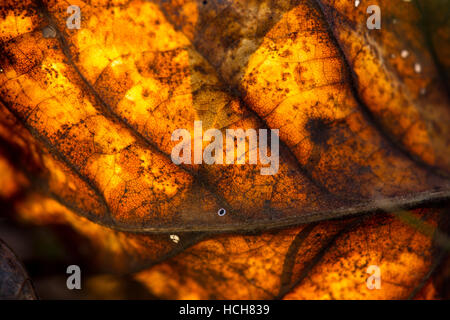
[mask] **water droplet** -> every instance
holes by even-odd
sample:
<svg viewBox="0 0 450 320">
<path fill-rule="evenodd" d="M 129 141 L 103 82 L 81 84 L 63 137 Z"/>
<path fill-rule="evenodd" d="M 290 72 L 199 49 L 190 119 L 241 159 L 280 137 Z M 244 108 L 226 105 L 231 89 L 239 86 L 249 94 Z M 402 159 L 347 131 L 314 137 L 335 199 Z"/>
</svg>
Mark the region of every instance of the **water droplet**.
<svg viewBox="0 0 450 320">
<path fill-rule="evenodd" d="M 224 216 L 226 214 L 226 210 L 224 208 L 220 208 L 218 211 L 218 215 L 220 216 Z"/>
<path fill-rule="evenodd" d="M 407 50 L 402 50 L 401 53 L 401 57 L 405 59 L 406 58 L 409 56 L 409 51 Z"/>
<path fill-rule="evenodd" d="M 354 2 L 355 7 L 358 7 L 360 3 L 360 0 L 355 0 L 355 4 Z"/>
<path fill-rule="evenodd" d="M 4 71 L 1 67 L 0 69 L 0 73 L 3 73 Z"/>
<path fill-rule="evenodd" d="M 414 66 L 414 71 L 417 73 L 421 73 L 422 69 L 421 65 L 418 63 L 417 62 Z"/>
<path fill-rule="evenodd" d="M 171 236 L 170 234 L 170 238 L 174 243 L 178 243 L 180 241 L 180 237 L 179 239 L 178 235 L 172 234 Z"/>
</svg>

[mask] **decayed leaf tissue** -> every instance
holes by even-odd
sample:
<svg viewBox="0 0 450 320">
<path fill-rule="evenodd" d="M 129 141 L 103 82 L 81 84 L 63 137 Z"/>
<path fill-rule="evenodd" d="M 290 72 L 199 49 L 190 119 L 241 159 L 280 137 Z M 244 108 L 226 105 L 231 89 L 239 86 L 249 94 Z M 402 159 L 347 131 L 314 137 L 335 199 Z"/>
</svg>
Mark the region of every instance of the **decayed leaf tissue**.
<svg viewBox="0 0 450 320">
<path fill-rule="evenodd" d="M 450 194 L 450 4 L 448 0 L 385 0 L 363 1 L 337 0 L 116 0 L 83 1 L 1 0 L 0 9 L 0 297 L 8 299 L 62 298 L 125 299 L 444 299 L 450 298 L 450 223 L 448 202 Z M 77 264 L 83 271 L 82 290 L 68 290 L 66 267 Z M 379 7 L 379 26 L 371 29 L 372 14 L 368 5 Z M 276 159 L 276 170 L 262 174 L 271 164 L 262 155 Z M 174 163 L 174 154 L 188 161 Z M 372 284 L 373 270 L 380 276 Z"/>
</svg>

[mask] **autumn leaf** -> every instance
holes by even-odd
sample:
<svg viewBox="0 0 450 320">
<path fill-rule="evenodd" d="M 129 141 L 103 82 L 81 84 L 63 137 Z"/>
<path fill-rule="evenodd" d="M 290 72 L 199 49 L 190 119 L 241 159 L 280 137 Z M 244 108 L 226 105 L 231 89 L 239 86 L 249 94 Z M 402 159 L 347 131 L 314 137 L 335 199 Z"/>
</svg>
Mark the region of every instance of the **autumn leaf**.
<svg viewBox="0 0 450 320">
<path fill-rule="evenodd" d="M 67 3 L 62 1 L 24 1 L 18 4 L 8 1 L 0 9 L 0 154 L 1 182 L 6 186 L 0 194 L 19 221 L 41 225 L 66 224 L 88 239 L 96 250 L 91 263 L 101 269 L 134 274 L 154 296 L 169 298 L 413 298 L 445 258 L 447 239 L 440 227 L 448 214 L 445 209 L 426 208 L 429 203 L 448 199 L 450 190 L 448 64 L 446 43 L 438 53 L 435 47 L 448 28 L 443 17 L 431 23 L 428 16 L 441 7 L 420 1 L 398 5 L 387 1 L 378 1 L 383 13 L 383 29 L 370 31 L 365 28 L 366 11 L 348 1 L 130 1 L 80 2 L 81 29 L 67 29 Z M 170 139 L 173 131 L 182 127 L 194 135 L 194 121 L 202 121 L 203 129 L 279 129 L 280 145 L 279 169 L 276 175 L 260 175 L 262 164 L 217 165 L 172 163 L 171 152 L 176 143 Z M 366 289 L 366 268 L 373 263 L 385 270 L 387 285 L 375 293 Z M 424 210 L 408 211 L 403 210 L 422 206 Z M 169 238 L 175 233 L 180 241 Z"/>
<path fill-rule="evenodd" d="M 139 273 L 135 276 L 146 284 L 155 295 L 167 298 L 188 299 L 375 299 L 404 299 L 414 297 L 421 288 L 423 279 L 441 257 L 433 257 L 433 239 L 413 226 L 404 224 L 393 216 L 383 214 L 347 220 L 318 223 L 276 232 L 242 236 L 234 235 L 220 236 L 213 239 L 201 242 L 165 263 Z M 369 265 L 378 265 L 383 272 L 381 290 L 367 290 L 366 280 L 369 276 L 366 272 Z M 435 226 L 439 215 L 435 210 L 420 210 L 412 214 L 420 221 Z"/>
</svg>

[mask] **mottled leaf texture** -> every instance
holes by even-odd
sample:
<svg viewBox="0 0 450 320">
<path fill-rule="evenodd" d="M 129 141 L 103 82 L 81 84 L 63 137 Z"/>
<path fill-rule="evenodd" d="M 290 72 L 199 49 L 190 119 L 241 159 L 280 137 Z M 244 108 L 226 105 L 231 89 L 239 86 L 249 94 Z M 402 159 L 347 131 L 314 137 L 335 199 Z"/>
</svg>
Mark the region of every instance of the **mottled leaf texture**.
<svg viewBox="0 0 450 320">
<path fill-rule="evenodd" d="M 91 263 L 101 269 L 132 274 L 157 298 L 256 298 L 317 299 L 434 297 L 445 279 L 437 284 L 432 276 L 444 260 L 449 241 L 445 231 L 449 212 L 433 203 L 447 200 L 450 192 L 450 112 L 448 75 L 450 66 L 448 1 L 375 1 L 382 11 L 382 29 L 366 29 L 366 7 L 347 0 L 178 0 L 168 1 L 110 0 L 70 2 L 81 8 L 81 28 L 72 30 L 66 26 L 68 2 L 55 0 L 6 1 L 0 5 L 0 196 L 17 221 L 39 225 L 68 225 L 92 244 Z M 279 171 L 273 175 L 261 175 L 262 164 L 173 164 L 170 152 L 178 142 L 170 141 L 173 130 L 186 128 L 194 138 L 194 121 L 202 121 L 203 134 L 207 129 L 279 129 L 280 147 Z M 382 290 L 366 289 L 367 266 L 378 265 L 382 271 Z M 223 207 L 225 215 L 216 214 Z"/>
<path fill-rule="evenodd" d="M 223 236 L 203 242 L 188 249 L 183 253 L 165 263 L 137 274 L 136 277 L 148 285 L 154 294 L 167 298 L 192 299 L 228 299 L 232 298 L 253 299 L 402 299 L 413 297 L 436 260 L 431 249 L 433 240 L 424 229 L 418 230 L 416 226 L 407 225 L 390 215 L 382 214 L 375 217 L 358 218 L 307 225 L 303 227 L 291 229 L 254 236 Z M 365 272 L 370 265 L 380 266 L 382 281 L 381 290 L 368 290 L 365 282 L 369 275 Z M 421 210 L 410 214 L 433 230 L 438 218 L 437 212 L 432 210 Z"/>
<path fill-rule="evenodd" d="M 16 256 L 4 242 L 0 240 L 0 300 L 11 299 L 32 300 L 37 298 L 30 280 L 23 266 Z"/>
</svg>

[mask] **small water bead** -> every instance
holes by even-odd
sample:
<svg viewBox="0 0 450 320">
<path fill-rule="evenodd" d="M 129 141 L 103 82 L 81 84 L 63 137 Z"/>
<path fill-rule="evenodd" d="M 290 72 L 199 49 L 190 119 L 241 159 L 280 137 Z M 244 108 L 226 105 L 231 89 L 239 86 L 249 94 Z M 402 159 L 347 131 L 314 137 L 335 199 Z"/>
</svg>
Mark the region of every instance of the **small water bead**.
<svg viewBox="0 0 450 320">
<path fill-rule="evenodd" d="M 360 3 L 360 0 L 355 0 L 355 4 L 354 2 L 355 7 L 358 7 Z"/>
<path fill-rule="evenodd" d="M 421 64 L 417 63 L 414 65 L 414 70 L 416 73 L 420 73 L 422 72 L 422 68 Z"/>
<path fill-rule="evenodd" d="M 409 56 L 409 51 L 407 50 L 402 50 L 401 53 L 401 57 L 405 59 L 406 58 Z"/>
<path fill-rule="evenodd" d="M 220 208 L 218 211 L 218 215 L 220 216 L 224 216 L 226 214 L 226 210 L 224 208 Z"/>
<path fill-rule="evenodd" d="M 170 234 L 170 238 L 174 243 L 178 243 L 180 240 L 179 236 L 174 234 L 172 234 L 171 236 Z"/>
</svg>

